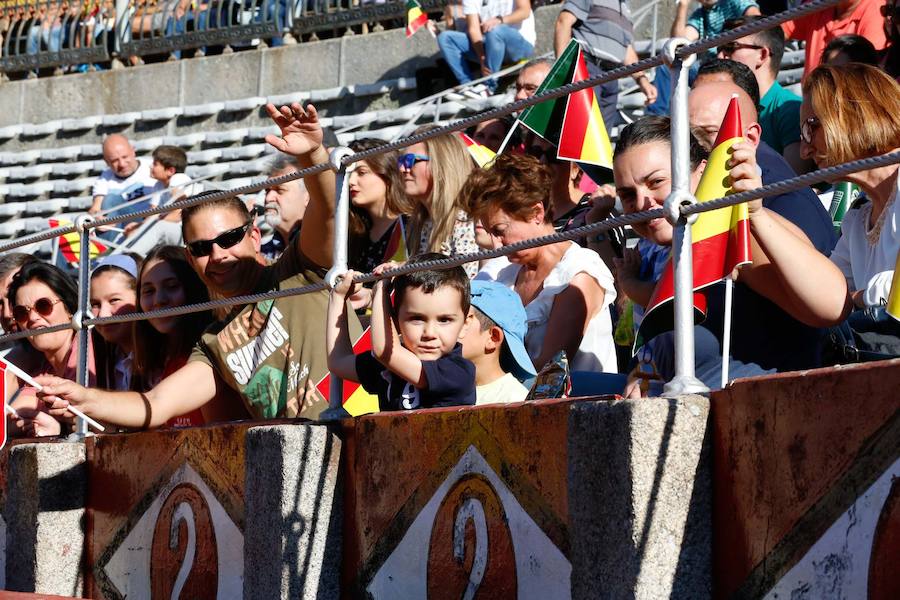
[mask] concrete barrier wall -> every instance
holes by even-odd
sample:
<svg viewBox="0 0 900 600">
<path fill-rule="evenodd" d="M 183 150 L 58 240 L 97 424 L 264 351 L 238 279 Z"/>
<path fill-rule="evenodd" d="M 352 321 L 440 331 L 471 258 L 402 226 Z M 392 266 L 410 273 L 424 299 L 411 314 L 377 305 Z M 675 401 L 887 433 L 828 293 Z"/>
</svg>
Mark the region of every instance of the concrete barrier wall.
<svg viewBox="0 0 900 600">
<path fill-rule="evenodd" d="M 708 459 L 704 450 L 708 402 L 701 398 L 633 402 L 584 400 L 376 415 L 344 422 L 333 431 L 323 425 L 242 423 L 218 427 L 98 436 L 82 444 L 40 443 L 15 446 L 9 456 L 9 476 L 7 577 L 17 590 L 54 592 L 109 599 L 171 597 L 235 598 L 442 597 L 468 588 L 490 597 L 551 598 L 656 597 L 660 594 L 709 597 L 710 559 Z"/>
<path fill-rule="evenodd" d="M 720 598 L 900 598 L 900 581 L 895 570 L 900 550 L 900 393 L 900 360 L 745 380 L 712 395 L 714 443 L 714 512 L 716 596 Z"/>
<path fill-rule="evenodd" d="M 900 597 L 895 571 L 900 539 L 900 366 L 900 360 L 739 381 L 707 400 L 695 397 L 625 401 L 582 399 L 365 416 L 330 427 L 300 423 L 258 423 L 92 437 L 86 444 L 16 442 L 0 462 L 0 480 L 6 478 L 6 587 L 16 590 L 107 598 L 148 598 L 180 591 L 199 597 L 439 598 L 469 589 L 489 597 L 554 598 L 886 598 Z"/>
<path fill-rule="evenodd" d="M 138 67 L 0 83 L 0 127 L 22 123 L 37 124 L 58 119 L 129 112 L 327 89 L 406 77 L 414 78 L 418 69 L 434 65 L 440 54 L 435 40 L 424 32 L 407 39 L 402 28 L 386 31 L 266 49 L 146 65 Z M 179 117 L 165 122 L 70 133 L 59 132 L 51 138 L 24 139 L 16 138 L 3 144 L 2 150 L 52 146 L 54 140 L 63 145 L 99 142 L 103 135 L 118 131 L 133 139 L 214 130 L 219 119 L 239 120 L 245 126 L 269 125 L 270 121 L 262 111 L 254 110 L 203 118 Z M 340 100 L 322 104 L 323 114 L 352 114 L 409 103 L 416 94 L 395 92 L 386 96 L 355 97 L 351 94 Z M 553 28 L 559 5 L 537 9 L 538 54 L 552 50 Z"/>
</svg>

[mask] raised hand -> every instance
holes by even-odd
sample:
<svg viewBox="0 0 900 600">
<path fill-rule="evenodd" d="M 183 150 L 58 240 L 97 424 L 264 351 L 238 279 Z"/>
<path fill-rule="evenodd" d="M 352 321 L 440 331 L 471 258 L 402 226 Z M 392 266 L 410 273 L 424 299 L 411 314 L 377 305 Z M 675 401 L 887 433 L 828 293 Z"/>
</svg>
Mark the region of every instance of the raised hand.
<svg viewBox="0 0 900 600">
<path fill-rule="evenodd" d="M 281 131 L 281 137 L 270 134 L 265 137 L 266 142 L 282 152 L 295 156 L 306 155 L 318 149 L 323 144 L 323 133 L 315 107 L 311 103 L 304 109 L 300 104 L 295 102 L 289 106 L 284 106 L 277 108 L 271 103 L 266 105 L 266 111 Z"/>
<path fill-rule="evenodd" d="M 333 289 L 333 294 L 342 298 L 356 293 L 359 284 L 354 283 L 352 280 L 358 273 L 352 270 L 349 270 L 343 274 Z"/>
</svg>

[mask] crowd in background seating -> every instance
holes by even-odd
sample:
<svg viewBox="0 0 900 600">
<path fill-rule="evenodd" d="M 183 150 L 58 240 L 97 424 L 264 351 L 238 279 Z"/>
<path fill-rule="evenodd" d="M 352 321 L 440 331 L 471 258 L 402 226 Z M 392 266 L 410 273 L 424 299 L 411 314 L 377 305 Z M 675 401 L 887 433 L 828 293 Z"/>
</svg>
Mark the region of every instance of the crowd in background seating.
<svg viewBox="0 0 900 600">
<path fill-rule="evenodd" d="M 350 269 L 331 291 L 293 296 L 211 312 L 96 327 L 91 331 L 88 387 L 74 383 L 77 336 L 70 329 L 36 336 L 9 346 L 6 358 L 38 378 L 40 392 L 7 373 L 7 393 L 19 415 L 12 423 L 21 435 L 63 434 L 74 419 L 70 405 L 118 428 L 186 426 L 236 418 L 339 417 L 322 395 L 328 376 L 360 382 L 386 410 L 522 401 L 547 365 L 596 376 L 596 390 L 640 398 L 674 375 L 674 345 L 671 332 L 636 342 L 636 333 L 669 257 L 673 227 L 665 218 L 633 225 L 634 241 L 622 230 L 551 244 L 448 270 L 429 270 L 363 286 L 350 282 L 356 272 L 382 273 L 408 258 L 412 262 L 466 254 L 572 229 L 616 215 L 661 207 L 671 190 L 671 125 L 667 115 L 648 114 L 620 127 L 610 181 L 592 181 L 586 166 L 557 158 L 555 145 L 530 132 L 507 136 L 513 122 L 498 118 L 473 129 L 470 135 L 502 153 L 480 168 L 457 135 L 445 135 L 360 161 L 351 173 Z M 823 366 L 861 356 L 872 359 L 900 355 L 900 324 L 884 313 L 900 243 L 898 166 L 865 170 L 846 178 L 863 191 L 836 231 L 825 189 L 807 188 L 749 203 L 752 262 L 736 269 L 730 354 L 723 356 L 724 285 L 706 287 L 707 315 L 695 328 L 697 377 L 715 389 L 725 360 L 732 378 Z M 815 19 L 742 38 L 701 59 L 689 98 L 691 186 L 697 188 L 733 97 L 740 108 L 743 139 L 734 145 L 727 165 L 729 188 L 740 192 L 791 178 L 797 173 L 900 150 L 900 87 L 894 65 L 895 3 L 850 1 Z M 234 197 L 171 212 L 147 250 L 104 256 L 92 266 L 90 297 L 95 316 L 126 314 L 321 282 L 333 260 L 335 175 L 329 170 L 267 189 L 260 206 Z M 92 212 L 139 209 L 132 201 L 155 191 L 147 207 L 191 194 L 182 151 L 165 145 L 141 162 L 127 138 L 110 135 L 102 148 L 108 167 L 95 184 Z M 66 272 L 24 254 L 0 257 L 3 329 L 31 329 L 67 323 L 77 309 L 76 285 Z M 324 134 L 314 106 L 265 107 L 280 133 L 265 138 L 279 153 L 268 171 L 274 177 L 327 161 Z M 692 18 L 681 10 L 673 26 L 690 39 L 758 19 L 756 2 L 704 2 Z M 567 0 L 557 23 L 557 41 L 575 37 L 596 48 L 589 36 L 626 30 L 627 14 L 605 31 L 594 19 L 610 16 L 608 2 Z M 821 66 L 808 70 L 799 97 L 776 83 L 786 35 L 818 40 Z M 466 31 L 450 38 L 484 74 L 498 69 L 478 52 L 489 44 L 481 25 L 498 17 L 469 11 Z M 520 69 L 514 86 L 517 99 L 535 94 L 552 64 L 539 58 Z M 588 58 L 600 71 L 631 61 L 629 38 L 612 52 Z M 849 30 L 872 26 L 872 4 L 882 18 L 880 43 Z M 353 343 L 370 322 L 371 351 L 355 352 Z M 651 111 L 658 87 L 636 74 Z M 499 14 L 521 16 L 519 0 L 505 3 Z M 272 238 L 263 241 L 257 217 L 269 225 Z M 351 148 L 362 152 L 379 144 L 363 139 Z M 140 222 L 118 235 L 133 236 Z"/>
</svg>

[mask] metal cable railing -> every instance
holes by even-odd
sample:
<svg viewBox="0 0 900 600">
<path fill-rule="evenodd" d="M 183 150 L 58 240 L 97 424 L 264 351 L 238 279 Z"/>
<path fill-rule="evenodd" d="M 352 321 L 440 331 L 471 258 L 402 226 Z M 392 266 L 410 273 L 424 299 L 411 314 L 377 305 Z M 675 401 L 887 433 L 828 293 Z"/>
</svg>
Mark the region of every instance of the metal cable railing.
<svg viewBox="0 0 900 600">
<path fill-rule="evenodd" d="M 602 221 L 566 231 L 521 241 L 495 249 L 440 259 L 407 264 L 378 275 L 371 273 L 359 274 L 353 281 L 360 283 L 368 283 L 418 271 L 447 269 L 467 263 L 505 256 L 520 251 L 560 242 L 573 240 L 667 216 L 664 207 L 609 218 Z M 815 171 L 789 179 L 731 195 L 682 207 L 681 211 L 685 216 L 704 213 L 756 199 L 778 195 L 802 189 L 812 184 L 841 178 L 859 171 L 900 163 L 900 151 L 876 157 L 871 157 Z M 81 326 L 103 325 L 186 315 L 215 309 L 316 292 L 329 288 L 325 282 L 300 287 L 219 299 L 197 304 L 98 318 L 82 318 Z M 16 332 L 0 336 L 0 344 L 18 339 L 75 328 L 74 324 L 68 323 L 50 327 Z"/>
<path fill-rule="evenodd" d="M 403 148 L 444 135 L 464 130 L 480 122 L 505 116 L 543 102 L 559 98 L 581 90 L 632 75 L 647 69 L 663 65 L 665 60 L 661 54 L 604 73 L 595 77 L 566 85 L 458 120 L 447 125 L 413 135 L 367 150 L 351 154 L 341 162 L 345 166 L 387 152 Z M 87 228 L 94 228 L 152 216 L 203 203 L 255 192 L 328 170 L 331 165 L 323 163 L 296 172 L 227 190 L 196 195 L 168 205 L 120 216 L 96 219 Z M 795 8 L 723 33 L 712 38 L 683 46 L 678 51 L 679 56 L 688 49 L 705 50 L 767 28 L 759 26 L 765 22 L 770 27 L 790 20 L 799 15 L 804 15 L 833 6 L 842 0 L 815 0 Z M 0 252 L 11 250 L 24 245 L 41 241 L 76 231 L 75 226 L 66 226 L 0 244 Z"/>
<path fill-rule="evenodd" d="M 666 63 L 673 72 L 672 119 L 672 192 L 663 208 L 616 217 L 569 231 L 523 241 L 497 249 L 437 260 L 405 265 L 378 276 L 371 274 L 360 275 L 355 281 L 368 282 L 420 270 L 448 268 L 469 262 L 502 256 L 521 250 L 578 238 L 617 227 L 665 217 L 675 224 L 673 251 L 676 285 L 675 304 L 676 326 L 676 377 L 668 388 L 676 393 L 706 389 L 693 376 L 693 338 L 688 326 L 694 322 L 689 308 L 685 314 L 685 302 L 689 307 L 692 288 L 690 233 L 687 216 L 802 188 L 812 183 L 842 177 L 853 172 L 900 163 L 900 152 L 834 166 L 756 189 L 697 204 L 690 191 L 688 180 L 687 64 L 682 59 L 720 44 L 837 4 L 841 0 L 817 0 L 700 42 L 672 41 L 662 54 L 581 82 L 570 84 L 421 133 L 369 150 L 356 153 L 341 148 L 332 156 L 331 161 L 246 186 L 192 196 L 174 203 L 121 216 L 82 220 L 74 225 L 36 234 L 0 246 L 0 252 L 78 230 L 82 237 L 82 260 L 80 266 L 79 305 L 81 309 L 73 318 L 72 323 L 0 336 L 0 343 L 53 331 L 68 329 L 84 330 L 86 326 L 173 316 L 325 290 L 326 282 L 285 290 L 220 299 L 195 305 L 103 318 L 87 318 L 86 240 L 90 229 L 145 217 L 252 192 L 332 169 L 339 171 L 335 222 L 340 223 L 350 206 L 346 191 L 347 175 L 356 163 L 369 157 L 461 130 L 481 121 L 506 115 L 536 104 Z M 345 270 L 347 230 L 335 228 L 335 263 L 329 275 Z M 86 344 L 81 344 L 80 352 L 87 353 Z"/>
</svg>

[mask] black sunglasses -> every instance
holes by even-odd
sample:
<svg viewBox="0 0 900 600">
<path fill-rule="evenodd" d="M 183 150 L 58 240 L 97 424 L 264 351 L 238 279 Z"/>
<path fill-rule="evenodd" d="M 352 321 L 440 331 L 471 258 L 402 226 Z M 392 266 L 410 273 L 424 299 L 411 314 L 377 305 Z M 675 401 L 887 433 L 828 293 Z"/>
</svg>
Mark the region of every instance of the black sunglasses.
<svg viewBox="0 0 900 600">
<path fill-rule="evenodd" d="M 225 231 L 216 237 L 210 240 L 199 240 L 187 243 L 185 243 L 190 253 L 195 257 L 201 257 L 208 256 L 212 251 L 214 243 L 223 249 L 231 248 L 237 244 L 243 239 L 253 223 L 252 219 L 246 223 L 239 227 Z"/>
<path fill-rule="evenodd" d="M 718 46 L 718 51 L 724 54 L 730 55 L 740 49 L 747 49 L 760 50 L 764 48 L 763 46 L 749 44 L 739 43 L 741 42 L 731 42 Z"/>
<path fill-rule="evenodd" d="M 13 318 L 20 324 L 25 324 L 29 319 L 32 310 L 36 311 L 40 316 L 45 317 L 49 316 L 53 311 L 55 305 L 63 301 L 58 298 L 54 300 L 45 297 L 37 300 L 32 306 L 20 305 L 14 306 L 12 310 Z"/>
</svg>

